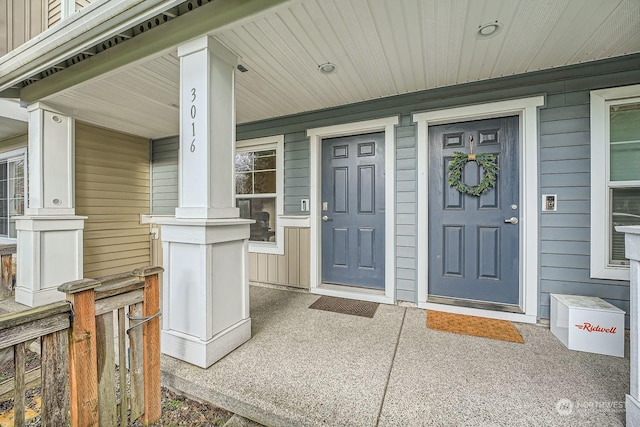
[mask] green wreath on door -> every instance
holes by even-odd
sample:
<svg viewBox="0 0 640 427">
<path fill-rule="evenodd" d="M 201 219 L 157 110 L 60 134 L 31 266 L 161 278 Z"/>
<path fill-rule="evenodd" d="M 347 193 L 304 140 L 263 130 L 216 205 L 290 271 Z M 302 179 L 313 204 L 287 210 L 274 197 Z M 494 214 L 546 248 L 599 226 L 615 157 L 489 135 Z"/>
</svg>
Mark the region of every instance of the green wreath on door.
<svg viewBox="0 0 640 427">
<path fill-rule="evenodd" d="M 496 158 L 492 153 L 468 154 L 460 152 L 455 152 L 453 158 L 448 166 L 448 181 L 449 185 L 456 188 L 460 193 L 472 195 L 477 197 L 494 187 L 496 183 L 497 173 L 499 168 L 496 162 Z M 463 170 L 465 166 L 470 161 L 475 161 L 479 166 L 483 168 L 483 176 L 480 183 L 475 186 L 470 186 L 462 181 Z"/>
</svg>

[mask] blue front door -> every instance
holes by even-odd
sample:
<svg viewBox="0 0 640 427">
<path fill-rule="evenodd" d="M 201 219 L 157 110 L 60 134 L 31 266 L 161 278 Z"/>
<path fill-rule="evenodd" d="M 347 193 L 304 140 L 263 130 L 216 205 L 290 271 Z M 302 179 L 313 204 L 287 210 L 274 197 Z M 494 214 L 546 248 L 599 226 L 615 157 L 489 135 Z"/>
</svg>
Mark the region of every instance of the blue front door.
<svg viewBox="0 0 640 427">
<path fill-rule="evenodd" d="M 429 127 L 429 204 L 428 208 L 429 282 L 429 297 L 441 297 L 518 306 L 520 301 L 519 286 L 519 169 L 518 162 L 519 120 L 517 116 Z M 470 153 L 470 141 L 474 142 L 474 153 L 491 153 L 495 155 L 499 169 L 495 186 L 478 197 L 462 193 L 448 184 L 448 166 L 456 152 Z M 463 172 L 463 181 L 472 187 L 481 181 L 483 172 L 474 161 L 468 161 Z"/>
<path fill-rule="evenodd" d="M 322 144 L 322 282 L 329 283 L 383 289 L 384 285 L 385 228 L 384 159 L 384 133 L 376 133 L 362 135 L 325 139 Z"/>
</svg>

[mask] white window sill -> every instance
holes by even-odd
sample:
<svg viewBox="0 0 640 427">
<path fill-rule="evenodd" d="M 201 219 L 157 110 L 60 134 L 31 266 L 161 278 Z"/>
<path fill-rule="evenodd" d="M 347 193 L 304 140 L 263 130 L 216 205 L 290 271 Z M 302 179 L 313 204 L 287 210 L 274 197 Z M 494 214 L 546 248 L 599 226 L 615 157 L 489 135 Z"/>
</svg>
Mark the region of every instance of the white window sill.
<svg viewBox="0 0 640 427">
<path fill-rule="evenodd" d="M 284 255 L 284 248 L 282 243 L 270 242 L 263 242 L 249 241 L 248 249 L 250 253 L 262 253 L 269 254 Z"/>
<path fill-rule="evenodd" d="M 608 266 L 601 269 L 596 270 L 592 269 L 591 272 L 590 277 L 594 279 L 603 279 L 612 280 L 629 281 L 630 279 L 630 270 L 628 266 L 622 266 L 616 267 L 612 266 Z"/>
</svg>

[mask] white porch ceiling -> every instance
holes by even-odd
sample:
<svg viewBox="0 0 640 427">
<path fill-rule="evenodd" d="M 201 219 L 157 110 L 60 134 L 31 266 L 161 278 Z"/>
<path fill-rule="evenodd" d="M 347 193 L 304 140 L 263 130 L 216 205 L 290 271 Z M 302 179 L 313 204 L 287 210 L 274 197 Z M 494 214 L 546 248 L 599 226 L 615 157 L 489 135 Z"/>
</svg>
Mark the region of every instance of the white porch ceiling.
<svg viewBox="0 0 640 427">
<path fill-rule="evenodd" d="M 240 61 L 249 71 L 245 73 L 237 72 L 237 122 L 243 123 L 400 94 L 540 70 L 640 52 L 640 0 L 293 0 L 260 16 L 212 34 L 240 56 Z M 168 104 L 178 102 L 179 78 L 179 61 L 174 51 L 89 81 L 50 97 L 51 102 L 72 110 L 77 119 L 98 125 L 152 138 L 174 135 L 179 131 L 178 110 Z M 503 31 L 495 37 L 481 40 L 476 37 L 478 26 L 495 21 L 503 23 Z M 321 75 L 316 68 L 325 61 L 335 63 L 338 68 L 334 75 Z"/>
</svg>

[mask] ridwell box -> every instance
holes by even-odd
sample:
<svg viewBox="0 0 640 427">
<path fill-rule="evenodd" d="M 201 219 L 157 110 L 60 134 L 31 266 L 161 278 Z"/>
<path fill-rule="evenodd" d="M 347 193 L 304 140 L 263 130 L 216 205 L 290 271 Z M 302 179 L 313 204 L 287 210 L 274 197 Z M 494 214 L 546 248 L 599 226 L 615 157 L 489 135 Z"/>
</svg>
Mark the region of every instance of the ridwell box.
<svg viewBox="0 0 640 427">
<path fill-rule="evenodd" d="M 624 357 L 624 311 L 597 297 L 571 295 L 551 294 L 551 331 L 568 349 L 621 357 Z"/>
</svg>

